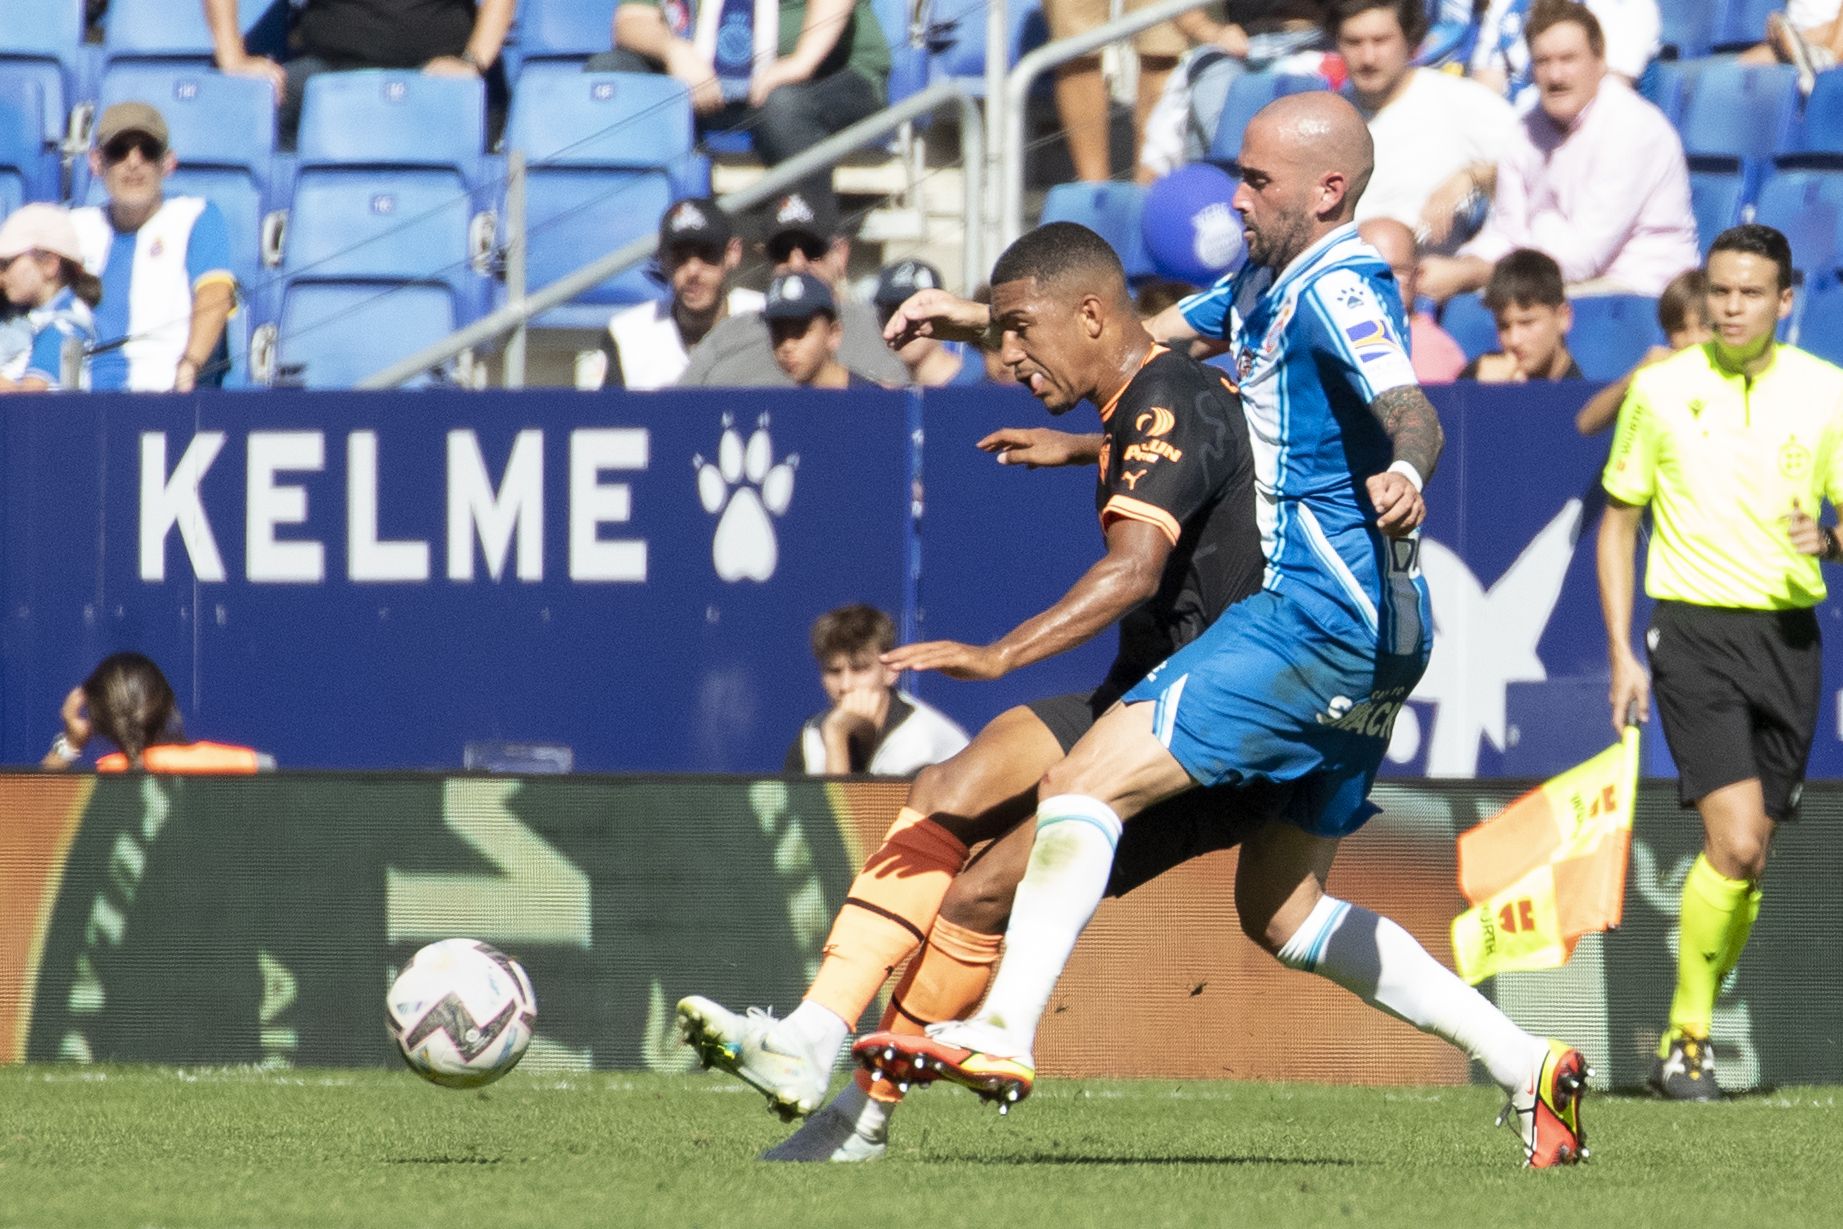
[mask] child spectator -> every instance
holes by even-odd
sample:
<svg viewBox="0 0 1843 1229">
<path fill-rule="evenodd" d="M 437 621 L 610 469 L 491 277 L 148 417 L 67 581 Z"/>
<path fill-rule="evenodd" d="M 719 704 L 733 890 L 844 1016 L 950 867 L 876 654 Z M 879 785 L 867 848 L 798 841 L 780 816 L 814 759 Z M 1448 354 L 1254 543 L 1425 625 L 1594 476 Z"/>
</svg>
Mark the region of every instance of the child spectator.
<svg viewBox="0 0 1843 1229">
<path fill-rule="evenodd" d="M 779 276 L 770 286 L 762 315 L 769 330 L 775 364 L 798 386 L 808 388 L 843 389 L 878 388 L 876 383 L 848 369 L 837 359 L 843 331 L 833 293 L 826 283 L 809 273 L 789 273 Z"/>
<path fill-rule="evenodd" d="M 1577 415 L 1576 426 L 1581 435 L 1591 435 L 1612 426 L 1637 371 L 1688 347 L 1706 343 L 1712 336 L 1708 311 L 1706 274 L 1700 268 L 1683 272 L 1667 286 L 1657 305 L 1658 321 L 1667 338 L 1667 346 L 1653 346 L 1632 370 L 1597 393 Z"/>
<path fill-rule="evenodd" d="M 37 202 L 19 208 L 0 225 L 0 288 L 9 302 L 26 310 L 25 329 L 11 328 L 5 335 L 19 348 L 10 355 L 0 350 L 0 392 L 59 391 L 63 386 L 63 351 L 66 341 L 74 338 L 90 348 L 97 341 L 90 310 L 101 299 L 100 281 L 83 267 L 77 233 L 66 208 Z M 88 360 L 85 356 L 78 388 L 88 386 Z"/>
<path fill-rule="evenodd" d="M 1483 297 L 1495 320 L 1501 350 L 1476 359 L 1461 372 L 1460 378 L 1487 383 L 1517 383 L 1584 378 L 1566 344 L 1566 335 L 1572 323 L 1572 310 L 1567 298 L 1559 266 L 1549 256 L 1528 248 L 1509 253 L 1494 269 Z"/>
<path fill-rule="evenodd" d="M 969 741 L 964 731 L 940 711 L 896 689 L 898 675 L 879 660 L 895 646 L 895 629 L 889 615 L 868 605 L 852 604 L 829 611 L 813 623 L 810 640 L 830 707 L 805 722 L 786 759 L 785 770 L 791 773 L 865 773 L 903 777 L 957 754 Z"/>
</svg>

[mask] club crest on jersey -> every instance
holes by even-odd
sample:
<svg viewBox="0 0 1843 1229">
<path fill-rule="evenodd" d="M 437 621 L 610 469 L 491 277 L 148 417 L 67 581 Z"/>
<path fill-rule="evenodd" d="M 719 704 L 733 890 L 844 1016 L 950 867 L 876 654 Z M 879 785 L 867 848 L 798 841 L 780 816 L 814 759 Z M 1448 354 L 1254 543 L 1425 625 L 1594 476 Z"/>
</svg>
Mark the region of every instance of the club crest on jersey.
<svg viewBox="0 0 1843 1229">
<path fill-rule="evenodd" d="M 1285 329 L 1294 315 L 1296 300 L 1288 299 L 1282 306 L 1265 334 L 1261 347 L 1261 353 L 1265 356 L 1272 356 L 1277 350 L 1283 338 Z"/>
<path fill-rule="evenodd" d="M 1251 348 L 1243 347 L 1237 357 L 1236 368 L 1239 375 L 1243 380 L 1247 379 L 1252 372 L 1255 364 L 1255 354 Z"/>
<path fill-rule="evenodd" d="M 1371 319 L 1346 327 L 1344 331 L 1359 359 L 1366 363 L 1396 352 L 1398 347 L 1380 320 Z"/>
</svg>

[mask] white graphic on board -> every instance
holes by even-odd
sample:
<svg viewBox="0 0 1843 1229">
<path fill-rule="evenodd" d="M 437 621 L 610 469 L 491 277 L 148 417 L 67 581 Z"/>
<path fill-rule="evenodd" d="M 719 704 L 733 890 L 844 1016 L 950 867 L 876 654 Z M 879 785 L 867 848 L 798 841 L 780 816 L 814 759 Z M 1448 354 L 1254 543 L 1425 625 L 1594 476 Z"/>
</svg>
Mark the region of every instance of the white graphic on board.
<svg viewBox="0 0 1843 1229">
<path fill-rule="evenodd" d="M 797 454 L 775 462 L 767 415 L 762 415 L 746 443 L 732 416 L 725 413 L 715 463 L 698 456 L 693 457 L 700 501 L 707 512 L 719 516 L 713 542 L 713 562 L 719 577 L 728 583 L 743 580 L 766 581 L 774 575 L 778 562 L 778 543 L 773 521 L 786 512 L 792 500 Z"/>
</svg>

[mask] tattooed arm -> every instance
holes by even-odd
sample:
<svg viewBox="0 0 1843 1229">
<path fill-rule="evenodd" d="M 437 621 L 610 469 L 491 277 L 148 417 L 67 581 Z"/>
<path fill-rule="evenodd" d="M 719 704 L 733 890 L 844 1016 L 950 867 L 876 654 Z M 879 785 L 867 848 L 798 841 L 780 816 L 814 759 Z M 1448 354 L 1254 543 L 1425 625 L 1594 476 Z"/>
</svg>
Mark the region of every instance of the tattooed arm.
<svg viewBox="0 0 1843 1229">
<path fill-rule="evenodd" d="M 1419 488 L 1431 476 L 1443 447 L 1443 433 L 1436 411 L 1417 385 L 1403 385 L 1381 392 L 1368 406 L 1392 441 L 1395 464 L 1389 470 L 1367 478 L 1368 493 L 1377 513 L 1377 527 L 1390 536 L 1401 536 L 1417 530 L 1426 517 Z M 1412 468 L 1412 477 L 1402 470 Z"/>
</svg>

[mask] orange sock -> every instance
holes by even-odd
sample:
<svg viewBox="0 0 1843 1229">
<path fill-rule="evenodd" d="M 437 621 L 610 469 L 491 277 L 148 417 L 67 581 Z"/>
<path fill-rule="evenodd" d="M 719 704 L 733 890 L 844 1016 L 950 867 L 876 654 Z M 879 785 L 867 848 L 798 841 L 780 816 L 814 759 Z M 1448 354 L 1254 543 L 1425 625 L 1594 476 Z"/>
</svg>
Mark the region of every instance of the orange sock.
<svg viewBox="0 0 1843 1229">
<path fill-rule="evenodd" d="M 1002 935 L 977 933 L 937 916 L 926 943 L 895 990 L 878 1029 L 919 1035 L 927 1024 L 967 1017 L 983 998 L 998 958 Z M 891 1081 L 874 1080 L 867 1071 L 859 1069 L 855 1079 L 877 1101 L 898 1102 L 903 1096 Z"/>
<path fill-rule="evenodd" d="M 924 941 L 951 883 L 964 865 L 968 848 L 944 828 L 916 810 L 904 806 L 879 849 L 855 879 L 824 946 L 822 964 L 805 996 L 854 1026 L 894 970 Z"/>
</svg>

